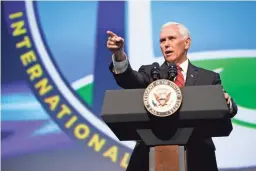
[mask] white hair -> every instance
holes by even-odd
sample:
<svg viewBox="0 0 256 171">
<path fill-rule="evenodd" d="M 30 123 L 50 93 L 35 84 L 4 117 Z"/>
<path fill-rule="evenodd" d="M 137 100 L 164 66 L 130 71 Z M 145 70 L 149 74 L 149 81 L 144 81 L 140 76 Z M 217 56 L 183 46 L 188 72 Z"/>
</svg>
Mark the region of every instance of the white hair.
<svg viewBox="0 0 256 171">
<path fill-rule="evenodd" d="M 188 29 L 189 28 L 186 28 L 183 24 L 175 22 L 168 22 L 164 24 L 163 24 L 162 28 L 166 27 L 167 26 L 175 25 L 179 27 L 178 28 L 180 32 L 180 33 L 183 37 L 184 39 L 188 37 L 189 39 L 190 37 L 190 33 Z"/>
</svg>

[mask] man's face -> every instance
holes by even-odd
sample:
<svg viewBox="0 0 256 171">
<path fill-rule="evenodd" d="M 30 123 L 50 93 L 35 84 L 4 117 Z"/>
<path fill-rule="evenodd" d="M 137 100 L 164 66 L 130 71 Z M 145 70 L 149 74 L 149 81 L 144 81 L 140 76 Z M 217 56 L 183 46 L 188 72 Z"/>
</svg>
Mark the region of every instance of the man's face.
<svg viewBox="0 0 256 171">
<path fill-rule="evenodd" d="M 188 38 L 184 38 L 182 34 L 180 34 L 178 27 L 179 26 L 173 25 L 169 25 L 171 26 L 167 26 L 162 29 L 160 35 L 160 47 L 166 61 L 169 62 L 181 62 L 182 58 L 185 57 L 186 52 L 188 49 L 190 45 L 190 39 Z"/>
</svg>

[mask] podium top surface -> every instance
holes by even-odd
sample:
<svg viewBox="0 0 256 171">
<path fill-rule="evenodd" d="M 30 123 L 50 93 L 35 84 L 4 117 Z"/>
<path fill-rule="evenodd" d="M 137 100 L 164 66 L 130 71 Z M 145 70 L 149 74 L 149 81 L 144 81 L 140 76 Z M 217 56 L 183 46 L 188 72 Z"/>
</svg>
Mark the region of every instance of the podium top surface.
<svg viewBox="0 0 256 171">
<path fill-rule="evenodd" d="M 226 117 L 228 114 L 228 107 L 225 100 L 223 91 L 221 85 L 207 85 L 203 86 L 188 86 L 181 88 L 182 96 L 182 104 L 180 108 L 177 113 L 180 120 L 191 120 L 218 119 Z M 150 120 L 148 112 L 144 106 L 143 101 L 143 95 L 145 89 L 128 89 L 124 90 L 110 90 L 106 91 L 101 116 L 105 122 L 146 122 Z"/>
</svg>

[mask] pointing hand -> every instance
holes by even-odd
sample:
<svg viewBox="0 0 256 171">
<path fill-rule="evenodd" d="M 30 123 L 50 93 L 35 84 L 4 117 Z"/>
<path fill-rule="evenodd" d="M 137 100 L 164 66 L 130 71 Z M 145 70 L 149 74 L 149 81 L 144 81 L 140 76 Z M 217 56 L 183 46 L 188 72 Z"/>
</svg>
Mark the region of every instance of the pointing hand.
<svg viewBox="0 0 256 171">
<path fill-rule="evenodd" d="M 123 46 L 124 48 L 124 39 L 121 37 L 120 37 L 111 31 L 107 31 L 107 33 L 109 36 L 107 42 L 107 47 L 115 56 L 115 60 L 117 61 L 121 61 L 125 60 L 125 56 Z"/>
</svg>

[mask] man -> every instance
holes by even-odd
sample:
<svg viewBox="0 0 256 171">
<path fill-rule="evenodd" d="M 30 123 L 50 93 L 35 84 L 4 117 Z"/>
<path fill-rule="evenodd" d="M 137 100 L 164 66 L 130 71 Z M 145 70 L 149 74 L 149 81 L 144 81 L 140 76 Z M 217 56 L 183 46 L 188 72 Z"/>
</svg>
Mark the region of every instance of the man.
<svg viewBox="0 0 256 171">
<path fill-rule="evenodd" d="M 187 57 L 187 54 L 191 44 L 191 38 L 188 29 L 182 24 L 173 22 L 164 23 L 160 33 L 160 47 L 165 60 L 165 62 L 160 66 L 161 71 L 160 71 L 162 78 L 168 79 L 168 64 L 173 62 L 177 65 L 179 69 L 177 77 L 179 76 L 181 86 L 206 85 L 212 85 L 221 84 L 221 80 L 218 73 L 197 67 L 191 64 Z M 124 51 L 124 39 L 110 31 L 106 31 L 109 36 L 107 43 L 108 49 L 113 53 L 112 58 L 112 62 L 110 66 L 110 70 L 119 86 L 125 89 L 145 88 L 153 81 L 150 74 L 153 65 L 144 65 L 140 67 L 138 71 L 133 70 Z M 186 147 L 187 157 L 187 165 L 188 171 L 218 171 L 215 153 L 215 147 L 211 138 L 205 139 L 198 137 L 195 139 L 191 139 Z M 142 142 L 137 142 L 133 152 L 128 166 L 127 171 L 148 171 L 148 165 L 147 160 L 149 156 L 149 150 Z M 237 112 L 237 106 L 231 97 L 224 91 L 225 98 L 230 111 L 230 117 L 234 117 Z"/>
</svg>

